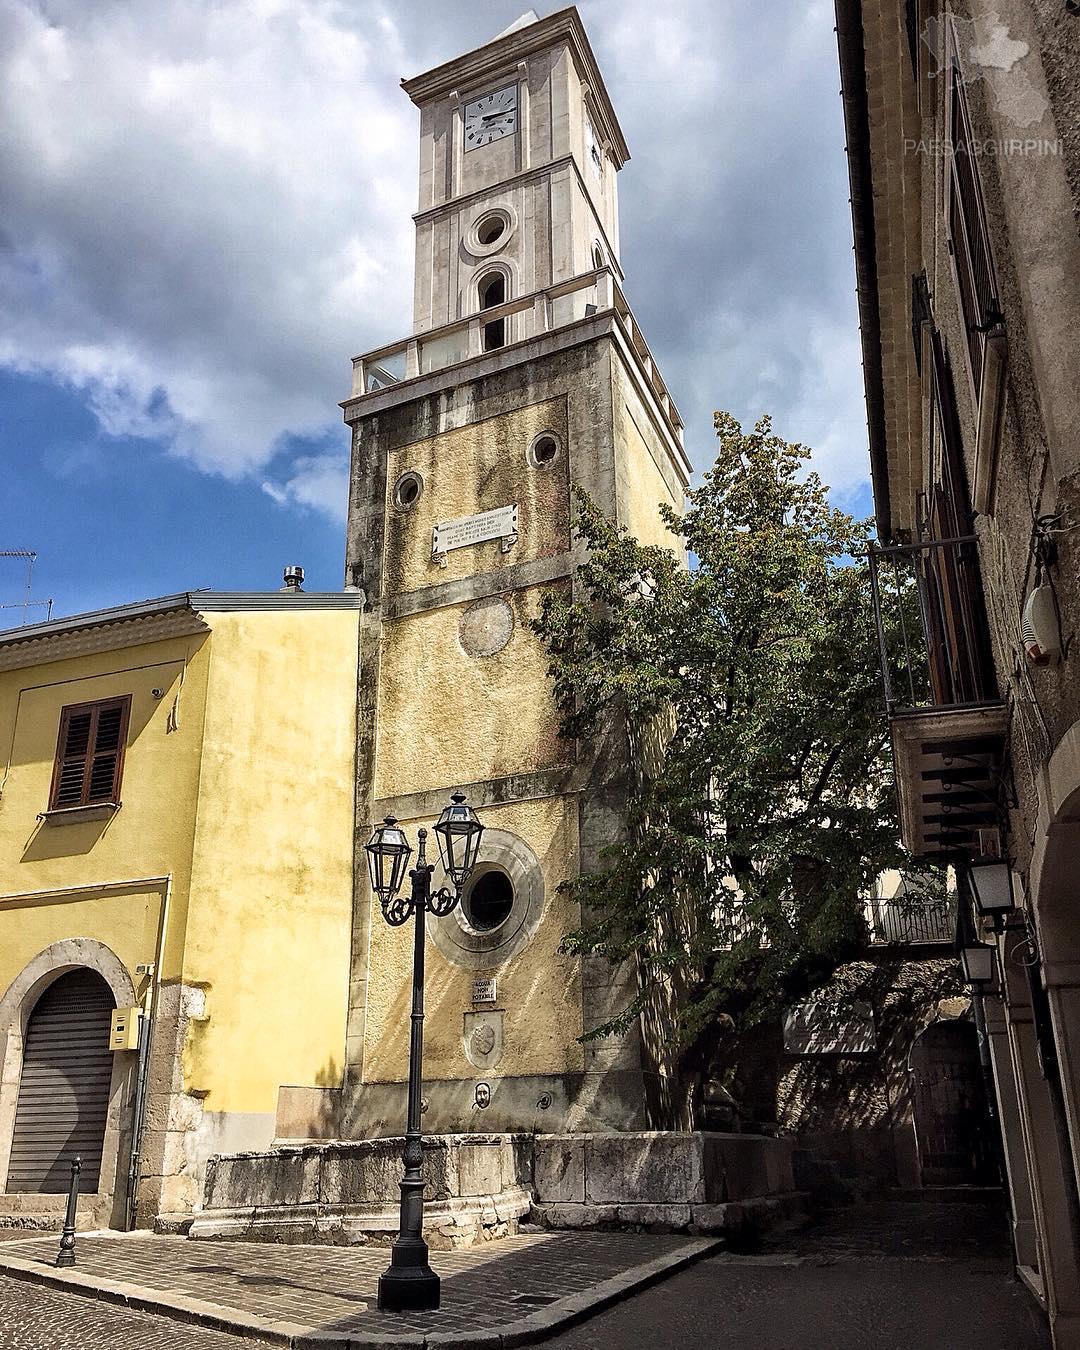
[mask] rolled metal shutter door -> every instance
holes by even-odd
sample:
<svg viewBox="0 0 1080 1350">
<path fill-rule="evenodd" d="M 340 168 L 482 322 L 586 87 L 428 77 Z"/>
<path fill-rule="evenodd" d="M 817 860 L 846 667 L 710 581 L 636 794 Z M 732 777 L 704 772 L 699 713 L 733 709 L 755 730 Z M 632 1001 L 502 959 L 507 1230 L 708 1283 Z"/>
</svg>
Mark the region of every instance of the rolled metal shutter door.
<svg viewBox="0 0 1080 1350">
<path fill-rule="evenodd" d="M 45 990 L 32 1011 L 27 1028 L 7 1187 L 9 1192 L 58 1193 L 69 1189 L 70 1163 L 77 1153 L 81 1159 L 80 1190 L 93 1193 L 98 1189 L 112 1069 L 112 1053 L 109 1048 L 110 1024 L 114 1001 L 107 983 L 94 971 L 80 969 L 63 975 Z"/>
</svg>

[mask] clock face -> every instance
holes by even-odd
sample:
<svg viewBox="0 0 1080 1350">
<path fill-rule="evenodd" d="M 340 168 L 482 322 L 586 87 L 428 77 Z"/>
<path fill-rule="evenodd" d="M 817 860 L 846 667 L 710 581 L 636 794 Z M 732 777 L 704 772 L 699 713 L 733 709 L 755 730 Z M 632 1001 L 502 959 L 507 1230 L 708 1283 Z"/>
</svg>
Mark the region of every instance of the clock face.
<svg viewBox="0 0 1080 1350">
<path fill-rule="evenodd" d="M 464 142 L 466 150 L 482 147 L 515 131 L 517 122 L 517 85 L 513 85 L 483 96 L 467 104 L 464 111 Z"/>
</svg>

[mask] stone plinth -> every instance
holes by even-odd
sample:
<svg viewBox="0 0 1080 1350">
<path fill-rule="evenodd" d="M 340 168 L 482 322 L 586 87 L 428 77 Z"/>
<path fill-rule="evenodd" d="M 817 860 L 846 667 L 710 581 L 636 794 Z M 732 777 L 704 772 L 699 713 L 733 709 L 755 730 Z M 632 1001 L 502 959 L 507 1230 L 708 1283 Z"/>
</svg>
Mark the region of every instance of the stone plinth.
<svg viewBox="0 0 1080 1350">
<path fill-rule="evenodd" d="M 204 1206 L 192 1222 L 191 1237 L 338 1244 L 389 1244 L 398 1232 L 402 1142 L 401 1137 L 355 1142 L 336 1141 L 210 1158 L 207 1166 Z M 425 1236 L 434 1249 L 451 1249 L 511 1234 L 531 1204 L 532 1137 L 526 1135 L 480 1134 L 424 1137 L 423 1170 L 425 1181 Z"/>
<path fill-rule="evenodd" d="M 535 1136 L 533 1174 L 534 1202 L 531 1218 L 553 1228 L 639 1227 L 712 1232 L 762 1227 L 798 1211 L 802 1199 L 795 1191 L 792 1169 L 793 1141 L 749 1134 L 639 1132 L 620 1134 L 544 1135 Z"/>
<path fill-rule="evenodd" d="M 801 1204 L 792 1176 L 793 1141 L 748 1134 L 640 1132 L 571 1135 L 485 1134 L 430 1136 L 424 1139 L 425 1233 L 432 1248 L 452 1249 L 511 1234 L 525 1215 L 549 1228 L 626 1228 L 713 1233 L 763 1227 L 797 1212 Z M 192 1224 L 192 1237 L 349 1244 L 387 1244 L 397 1235 L 402 1139 L 388 1138 L 358 1142 L 337 1141 L 211 1158 L 207 1168 L 204 1207 Z"/>
</svg>

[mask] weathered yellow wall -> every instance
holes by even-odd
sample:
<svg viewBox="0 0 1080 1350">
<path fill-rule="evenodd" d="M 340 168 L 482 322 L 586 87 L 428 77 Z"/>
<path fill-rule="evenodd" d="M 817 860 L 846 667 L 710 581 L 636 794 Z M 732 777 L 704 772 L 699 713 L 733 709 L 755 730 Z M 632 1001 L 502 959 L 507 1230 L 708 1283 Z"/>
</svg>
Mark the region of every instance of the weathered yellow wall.
<svg viewBox="0 0 1080 1350">
<path fill-rule="evenodd" d="M 206 987 L 206 1018 L 193 1035 L 185 1061 L 188 1090 L 203 1092 L 206 1111 L 274 1112 L 279 1084 L 338 1084 L 343 1061 L 347 1002 L 352 879 L 357 611 L 210 614 L 213 635 L 194 852 L 191 903 L 184 958 L 184 981 Z"/>
<path fill-rule="evenodd" d="M 662 441 L 625 370 L 619 361 L 612 361 L 617 477 L 617 518 L 641 543 L 662 546 L 683 556 L 680 540 L 668 530 L 660 518 L 658 507 L 661 501 L 681 513 L 683 507 L 683 497 Z M 665 465 L 666 472 L 661 471 L 660 464 Z"/>
<path fill-rule="evenodd" d="M 124 962 L 137 989 L 136 963 L 156 961 L 163 886 L 65 899 L 56 891 L 161 875 L 173 876 L 162 978 L 205 987 L 207 1019 L 192 1024 L 184 1056 L 184 1089 L 204 1092 L 207 1111 L 273 1113 L 280 1083 L 328 1083 L 340 1079 L 346 1018 L 352 879 L 357 611 L 210 613 L 211 634 L 84 656 L 0 675 L 0 744 L 5 758 L 0 813 L 0 995 L 38 951 L 66 937 L 88 937 L 106 944 Z M 121 789 L 122 807 L 110 820 L 60 825 L 37 822 L 47 805 L 62 706 L 129 693 L 133 698 Z M 30 901 L 4 898 L 30 891 L 46 893 Z"/>
<path fill-rule="evenodd" d="M 543 587 L 507 593 L 514 618 L 513 633 L 505 648 L 491 656 L 475 657 L 465 653 L 458 638 L 466 604 L 426 611 L 384 624 L 380 682 L 380 710 L 375 796 L 381 797 L 493 778 L 568 763 L 573 747 L 558 735 L 558 721 L 543 648 L 527 624 L 537 614 Z"/>
<path fill-rule="evenodd" d="M 525 457 L 534 436 L 552 430 L 565 448 L 567 415 L 565 398 L 555 398 L 488 419 L 394 450 L 388 455 L 387 488 L 386 582 L 388 594 L 410 591 L 483 572 L 496 571 L 533 558 L 559 555 L 569 547 L 567 465 L 565 452 L 551 465 L 539 469 L 529 466 Z M 517 503 L 520 539 L 504 554 L 498 540 L 459 549 L 446 554 L 446 567 L 431 559 L 432 535 L 434 524 Z M 390 504 L 394 485 L 406 471 L 417 471 L 425 481 L 421 498 L 410 511 L 398 511 Z"/>
<path fill-rule="evenodd" d="M 4 748 L 4 773 L 0 804 L 0 993 L 39 950 L 62 938 L 85 935 L 107 944 L 125 963 L 136 984 L 135 964 L 154 961 L 163 891 L 159 888 L 63 901 L 50 892 L 168 874 L 174 876 L 169 938 L 162 969 L 166 979 L 179 973 L 194 823 L 208 647 L 205 637 L 179 638 L 0 674 L 0 743 Z M 47 808 L 62 706 L 127 693 L 133 696 L 121 791 L 122 807 L 110 820 L 58 825 L 39 822 L 36 816 Z M 1 898 L 30 891 L 46 893 L 35 901 L 12 903 Z M 155 686 L 166 691 L 159 700 L 150 693 Z"/>
<path fill-rule="evenodd" d="M 504 1009 L 504 1052 L 497 1069 L 498 1076 L 578 1071 L 582 1068 L 582 1051 L 575 1039 L 583 1033 L 580 975 L 578 961 L 557 951 L 563 934 L 579 922 L 578 907 L 556 893 L 557 884 L 577 871 L 577 802 L 573 796 L 484 808 L 484 826 L 511 832 L 528 841 L 543 867 L 546 893 L 543 917 L 530 943 L 497 970 L 498 1009 Z M 407 1075 L 412 946 L 412 923 L 393 930 L 382 919 L 376 903 L 371 920 L 371 943 L 364 1062 L 364 1081 L 401 1081 Z M 425 1045 L 424 1073 L 430 1080 L 480 1077 L 465 1055 L 463 1045 L 464 1014 L 472 1010 L 471 985 L 481 972 L 450 963 L 429 939 L 427 946 Z M 411 839 L 421 824 L 431 830 L 433 820 L 406 822 Z M 454 914 L 438 921 L 454 925 Z"/>
</svg>

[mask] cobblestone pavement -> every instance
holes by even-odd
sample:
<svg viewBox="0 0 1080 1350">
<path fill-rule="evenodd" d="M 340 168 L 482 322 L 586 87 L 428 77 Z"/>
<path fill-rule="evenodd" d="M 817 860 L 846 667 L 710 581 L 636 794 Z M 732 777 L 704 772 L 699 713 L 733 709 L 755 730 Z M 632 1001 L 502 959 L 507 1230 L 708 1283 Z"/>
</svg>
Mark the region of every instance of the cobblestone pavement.
<svg viewBox="0 0 1080 1350">
<path fill-rule="evenodd" d="M 6 1350 L 258 1350 L 268 1343 L 183 1325 L 172 1320 L 97 1302 L 80 1295 L 68 1294 L 0 1276 L 0 1345 Z"/>
<path fill-rule="evenodd" d="M 432 1252 L 431 1263 L 442 1277 L 442 1307 L 435 1313 L 385 1314 L 375 1307 L 376 1282 L 388 1262 L 388 1248 L 346 1248 L 230 1242 L 193 1242 L 180 1238 L 127 1235 L 81 1236 L 77 1239 L 77 1275 L 119 1282 L 143 1295 L 204 1301 L 226 1314 L 245 1314 L 293 1333 L 306 1329 L 327 1333 L 475 1332 L 498 1327 L 551 1308 L 562 1300 L 593 1291 L 598 1284 L 696 1244 L 688 1237 L 617 1233 L 529 1233 L 458 1252 Z M 57 1248 L 54 1237 L 12 1246 L 1 1255 L 50 1266 Z"/>
<path fill-rule="evenodd" d="M 837 1211 L 794 1236 L 749 1255 L 724 1254 L 705 1260 L 546 1342 L 552 1350 L 758 1350 L 1049 1350 L 1050 1342 L 1042 1315 L 1013 1276 L 1001 1211 L 987 1206 L 888 1203 Z"/>
</svg>

